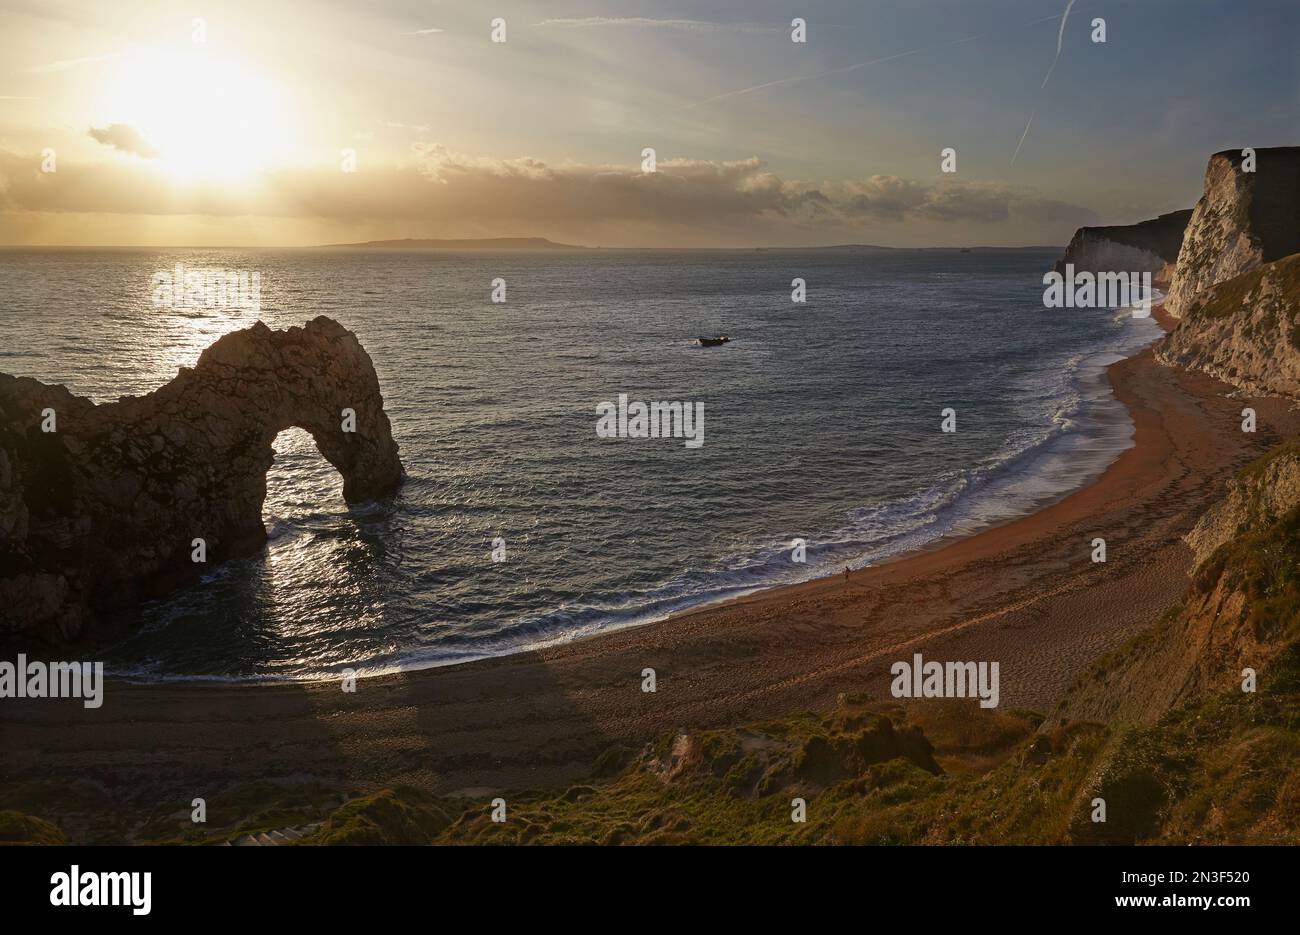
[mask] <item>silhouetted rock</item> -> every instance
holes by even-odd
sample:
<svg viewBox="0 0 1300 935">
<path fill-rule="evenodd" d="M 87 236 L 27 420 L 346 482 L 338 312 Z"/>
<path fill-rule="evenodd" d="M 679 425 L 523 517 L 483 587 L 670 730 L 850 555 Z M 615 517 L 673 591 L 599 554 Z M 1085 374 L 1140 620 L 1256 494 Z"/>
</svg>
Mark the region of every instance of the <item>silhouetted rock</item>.
<svg viewBox="0 0 1300 935">
<path fill-rule="evenodd" d="M 62 387 L 0 374 L 0 641 L 19 635 L 53 641 L 76 635 L 97 611 L 127 606 L 192 580 L 224 559 L 257 551 L 267 539 L 261 515 L 276 434 L 294 425 L 310 432 L 323 456 L 341 472 L 348 502 L 364 502 L 393 492 L 401 481 L 402 469 L 372 362 L 352 332 L 321 316 L 302 328 L 273 331 L 261 323 L 223 337 L 204 351 L 195 365 L 152 393 L 98 406 Z M 207 564 L 193 562 L 194 539 L 204 539 Z M 344 409 L 355 412 L 355 431 L 344 431 Z M 55 432 L 42 431 L 46 410 L 54 411 Z"/>
</svg>

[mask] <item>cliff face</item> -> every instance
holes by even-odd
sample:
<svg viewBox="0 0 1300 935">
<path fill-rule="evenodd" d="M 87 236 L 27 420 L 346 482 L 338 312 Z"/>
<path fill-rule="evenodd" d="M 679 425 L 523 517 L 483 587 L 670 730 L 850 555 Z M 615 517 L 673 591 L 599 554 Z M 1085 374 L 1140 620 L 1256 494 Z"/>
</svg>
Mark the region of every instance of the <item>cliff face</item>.
<svg viewBox="0 0 1300 935">
<path fill-rule="evenodd" d="M 1056 272 L 1064 274 L 1066 263 L 1072 264 L 1077 271 L 1104 272 L 1151 272 L 1156 280 L 1162 280 L 1161 272 L 1176 262 L 1192 211 L 1188 209 L 1162 215 L 1157 218 L 1132 225 L 1118 226 L 1084 227 L 1077 230 L 1062 258 L 1055 265 Z"/>
<path fill-rule="evenodd" d="M 1300 254 L 1259 267 L 1207 289 L 1186 302 L 1183 319 L 1156 349 L 1156 357 L 1163 363 L 1199 370 L 1256 395 L 1300 396 Z"/>
<path fill-rule="evenodd" d="M 75 636 L 97 611 L 129 605 L 194 579 L 223 559 L 256 551 L 267 539 L 261 516 L 274 437 L 293 425 L 309 431 L 324 457 L 341 472 L 348 502 L 366 501 L 392 492 L 400 482 L 402 469 L 372 362 L 354 335 L 332 320 L 321 316 L 304 327 L 274 332 L 261 323 L 221 338 L 203 352 L 197 364 L 151 394 L 97 406 L 61 387 L 0 374 L 0 642 L 20 633 L 52 641 Z M 193 562 L 193 539 L 204 539 L 207 563 Z M 355 411 L 355 431 L 344 431 L 344 409 Z M 55 431 L 47 432 L 48 410 L 53 410 Z"/>
<path fill-rule="evenodd" d="M 1245 470 L 1231 483 L 1226 498 L 1206 513 L 1186 538 L 1197 557 L 1192 585 L 1183 603 L 1130 645 L 1101 661 L 1055 712 L 1053 721 L 1088 721 L 1154 723 L 1171 710 L 1219 692 L 1240 693 L 1244 669 L 1251 668 L 1262 678 L 1282 655 L 1293 650 L 1300 640 L 1300 443 L 1291 442 Z"/>
<path fill-rule="evenodd" d="M 1183 603 L 1132 643 L 1099 662 L 1054 714 L 1054 723 L 1082 720 L 1152 724 L 1172 710 L 1223 693 L 1223 697 L 1242 698 L 1243 669 L 1253 669 L 1259 677 L 1287 669 L 1286 660 L 1300 656 L 1300 440 L 1291 439 L 1232 479 L 1223 499 L 1201 517 L 1185 539 L 1194 554 L 1193 582 Z M 1299 150 L 1261 150 L 1260 174 L 1242 173 L 1226 153 L 1212 158 L 1206 194 L 1197 208 L 1182 249 L 1173 290 L 1182 297 L 1182 320 L 1155 350 L 1160 362 L 1202 371 L 1253 394 L 1300 399 L 1300 252 L 1270 262 L 1273 250 L 1300 248 L 1300 219 L 1295 216 L 1294 164 L 1282 156 Z"/>
<path fill-rule="evenodd" d="M 1212 155 L 1206 173 L 1204 193 L 1194 209 L 1183 241 L 1165 308 L 1173 317 L 1183 316 L 1199 292 L 1256 267 L 1300 251 L 1300 146 L 1256 149 L 1255 172 L 1243 172 L 1241 150 L 1230 150 Z"/>
<path fill-rule="evenodd" d="M 1196 568 L 1201 568 L 1219 548 L 1256 529 L 1262 528 L 1300 505 L 1300 442 L 1294 440 L 1245 470 L 1230 484 L 1227 496 L 1204 514 L 1184 539 L 1194 551 Z"/>
</svg>

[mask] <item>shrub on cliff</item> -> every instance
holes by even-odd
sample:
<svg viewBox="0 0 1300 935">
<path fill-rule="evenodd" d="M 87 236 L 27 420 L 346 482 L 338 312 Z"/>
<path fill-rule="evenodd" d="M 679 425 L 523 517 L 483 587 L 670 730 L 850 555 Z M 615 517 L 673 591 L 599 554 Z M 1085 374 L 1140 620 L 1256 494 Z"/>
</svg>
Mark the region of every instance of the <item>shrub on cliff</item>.
<svg viewBox="0 0 1300 935">
<path fill-rule="evenodd" d="M 331 814 L 317 834 L 302 842 L 331 845 L 427 844 L 451 823 L 449 818 L 427 794 L 408 787 L 399 787 L 345 803 Z"/>
<path fill-rule="evenodd" d="M 63 845 L 67 843 L 64 835 L 56 826 L 39 818 L 10 810 L 0 811 L 0 845 Z"/>
</svg>

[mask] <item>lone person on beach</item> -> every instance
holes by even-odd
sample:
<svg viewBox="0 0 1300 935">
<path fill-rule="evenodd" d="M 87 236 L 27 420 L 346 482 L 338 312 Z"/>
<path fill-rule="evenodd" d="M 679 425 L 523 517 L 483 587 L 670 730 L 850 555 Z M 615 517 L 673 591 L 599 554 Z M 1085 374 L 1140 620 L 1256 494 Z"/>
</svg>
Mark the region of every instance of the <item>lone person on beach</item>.
<svg viewBox="0 0 1300 935">
<path fill-rule="evenodd" d="M 845 566 L 844 573 L 844 577 L 846 585 L 849 579 L 850 571 L 849 566 Z"/>
</svg>

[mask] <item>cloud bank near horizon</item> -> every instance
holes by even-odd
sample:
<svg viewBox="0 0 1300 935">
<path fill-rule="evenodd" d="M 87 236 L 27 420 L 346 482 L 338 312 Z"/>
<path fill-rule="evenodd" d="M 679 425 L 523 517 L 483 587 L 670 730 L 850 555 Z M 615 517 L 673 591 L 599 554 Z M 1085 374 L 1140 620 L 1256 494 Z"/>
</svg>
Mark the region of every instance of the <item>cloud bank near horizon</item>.
<svg viewBox="0 0 1300 935">
<path fill-rule="evenodd" d="M 361 225 L 372 231 L 389 222 L 402 233 L 427 224 L 428 236 L 516 234 L 523 231 L 613 244 L 609 233 L 624 229 L 648 245 L 679 242 L 685 232 L 709 231 L 707 240 L 731 239 L 740 245 L 788 229 L 794 242 L 818 234 L 842 236 L 870 230 L 877 237 L 904 221 L 989 228 L 1004 224 L 1069 232 L 1097 218 L 1092 210 L 1042 196 L 1030 189 L 990 182 L 952 180 L 926 181 L 879 173 L 852 180 L 813 182 L 782 177 L 757 157 L 728 161 L 677 158 L 659 161 L 655 172 L 644 172 L 637 166 L 567 162 L 555 164 L 531 157 L 502 159 L 461 154 L 437 143 L 417 143 L 404 165 L 366 167 L 364 158 L 355 174 L 324 168 L 285 169 L 262 174 L 254 184 L 239 187 L 184 182 L 153 170 L 148 163 L 122 156 L 98 163 L 60 163 L 57 173 L 42 175 L 38 158 L 0 155 L 0 230 L 21 213 L 284 218 Z M 125 153 L 147 156 L 147 144 L 129 127 L 118 125 L 89 132 L 96 139 Z"/>
</svg>

